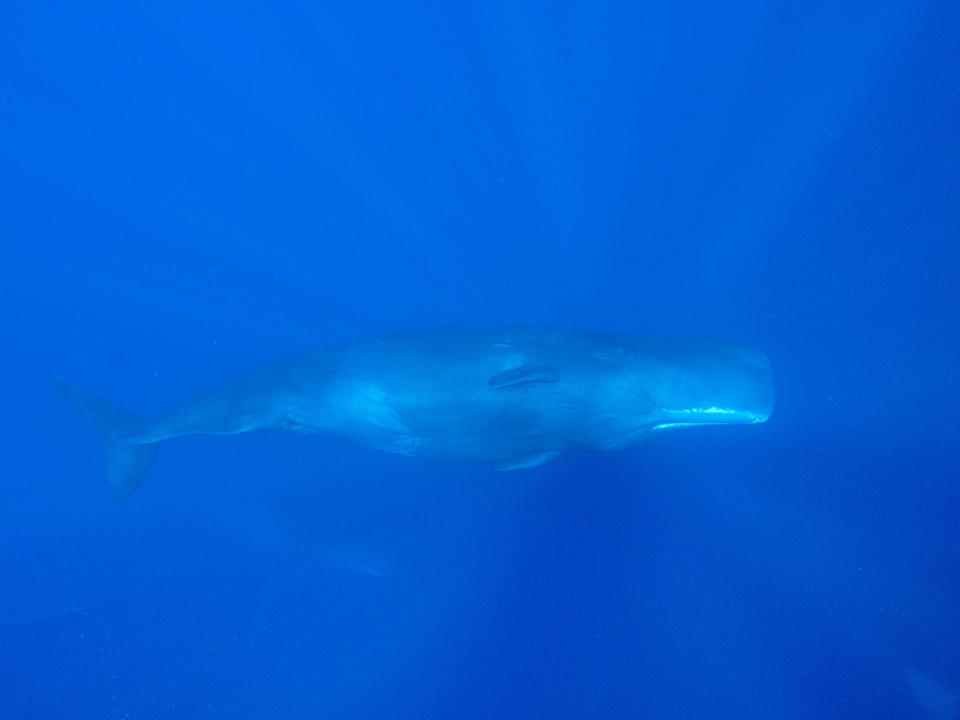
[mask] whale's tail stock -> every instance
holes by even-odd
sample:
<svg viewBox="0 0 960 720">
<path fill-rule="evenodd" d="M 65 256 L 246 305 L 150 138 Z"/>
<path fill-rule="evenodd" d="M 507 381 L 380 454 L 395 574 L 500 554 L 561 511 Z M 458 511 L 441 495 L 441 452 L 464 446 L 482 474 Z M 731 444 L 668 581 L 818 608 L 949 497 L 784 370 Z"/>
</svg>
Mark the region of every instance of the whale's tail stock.
<svg viewBox="0 0 960 720">
<path fill-rule="evenodd" d="M 115 498 L 125 500 L 136 489 L 148 472 L 153 462 L 159 442 L 143 442 L 137 438 L 143 436 L 151 424 L 150 420 L 124 410 L 105 400 L 77 387 L 60 377 L 56 377 L 55 382 L 60 392 L 90 420 L 105 436 L 108 483 Z"/>
</svg>

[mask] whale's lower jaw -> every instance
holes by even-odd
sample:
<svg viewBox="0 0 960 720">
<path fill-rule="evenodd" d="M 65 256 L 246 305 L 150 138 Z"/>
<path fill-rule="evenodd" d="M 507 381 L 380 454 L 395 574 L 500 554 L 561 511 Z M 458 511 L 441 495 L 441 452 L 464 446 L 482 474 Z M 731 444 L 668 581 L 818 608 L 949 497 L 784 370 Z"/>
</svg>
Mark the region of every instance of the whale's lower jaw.
<svg viewBox="0 0 960 720">
<path fill-rule="evenodd" d="M 755 420 L 746 421 L 735 423 L 698 422 L 671 422 L 658 424 L 652 427 L 650 431 L 657 431 L 680 428 L 727 425 L 738 424 L 757 424 L 766 421 L 760 418 Z"/>
<path fill-rule="evenodd" d="M 653 431 L 676 428 L 712 425 L 731 425 L 754 424 L 762 423 L 768 420 L 770 413 L 760 413 L 716 407 L 707 407 L 666 413 L 667 417 L 664 421 L 652 426 Z"/>
<path fill-rule="evenodd" d="M 652 431 L 659 431 L 663 430 L 681 428 L 703 426 L 712 425 L 716 423 L 702 422 L 670 422 L 656 425 L 651 428 Z"/>
</svg>

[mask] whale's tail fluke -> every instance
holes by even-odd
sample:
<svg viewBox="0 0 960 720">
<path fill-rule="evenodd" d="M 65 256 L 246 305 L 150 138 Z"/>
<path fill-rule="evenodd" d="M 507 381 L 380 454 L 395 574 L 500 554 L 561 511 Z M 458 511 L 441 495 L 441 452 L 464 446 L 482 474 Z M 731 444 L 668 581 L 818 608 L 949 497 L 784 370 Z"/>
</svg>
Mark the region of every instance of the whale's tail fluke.
<svg viewBox="0 0 960 720">
<path fill-rule="evenodd" d="M 119 500 L 124 500 L 133 492 L 147 474 L 153 462 L 159 442 L 143 442 L 139 439 L 151 424 L 149 420 L 120 408 L 105 400 L 74 386 L 58 376 L 55 381 L 61 393 L 90 419 L 92 423 L 106 435 L 106 453 L 108 482 L 115 497 Z"/>
</svg>

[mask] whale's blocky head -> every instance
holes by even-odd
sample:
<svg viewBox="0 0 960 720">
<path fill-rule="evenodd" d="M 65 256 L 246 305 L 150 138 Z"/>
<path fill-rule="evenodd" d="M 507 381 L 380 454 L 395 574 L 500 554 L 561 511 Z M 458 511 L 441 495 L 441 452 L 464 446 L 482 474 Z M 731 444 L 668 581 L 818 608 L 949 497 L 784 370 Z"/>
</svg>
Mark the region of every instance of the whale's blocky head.
<svg viewBox="0 0 960 720">
<path fill-rule="evenodd" d="M 644 402 L 653 405 L 654 429 L 710 424 L 746 424 L 764 422 L 770 417 L 774 407 L 774 389 L 769 361 L 762 352 L 724 342 L 682 338 L 650 338 L 643 341 L 643 347 L 635 347 L 635 377 L 644 394 Z"/>
</svg>

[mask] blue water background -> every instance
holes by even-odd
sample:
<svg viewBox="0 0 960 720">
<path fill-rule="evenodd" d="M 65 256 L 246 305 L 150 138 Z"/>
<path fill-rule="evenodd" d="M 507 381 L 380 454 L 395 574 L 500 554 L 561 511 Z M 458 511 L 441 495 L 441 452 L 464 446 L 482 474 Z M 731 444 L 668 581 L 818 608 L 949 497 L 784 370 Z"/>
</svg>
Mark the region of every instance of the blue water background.
<svg viewBox="0 0 960 720">
<path fill-rule="evenodd" d="M 960 692 L 960 380 L 960 5 L 953 2 L 490 3 L 11 2 L 0 11 L 0 369 L 0 718 L 296 718 L 923 718 L 907 674 L 911 667 Z M 473 322 L 529 322 L 628 332 L 673 332 L 728 337 L 766 350 L 777 374 L 778 410 L 765 426 L 668 432 L 622 454 L 570 456 L 522 473 L 378 453 L 328 439 L 274 433 L 171 441 L 162 448 L 150 477 L 127 505 L 110 500 L 98 434 L 57 395 L 49 379 L 57 372 L 138 412 L 156 413 L 191 391 L 265 361 L 329 341 L 417 326 Z"/>
</svg>

